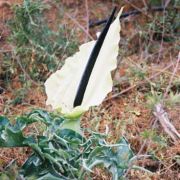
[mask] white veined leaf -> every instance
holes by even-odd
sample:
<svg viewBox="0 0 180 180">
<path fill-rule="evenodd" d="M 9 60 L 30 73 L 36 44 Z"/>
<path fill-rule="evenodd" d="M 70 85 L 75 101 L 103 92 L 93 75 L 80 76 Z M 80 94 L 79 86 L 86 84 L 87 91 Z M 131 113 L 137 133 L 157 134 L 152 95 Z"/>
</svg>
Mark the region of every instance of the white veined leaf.
<svg viewBox="0 0 180 180">
<path fill-rule="evenodd" d="M 70 117 L 78 116 L 88 109 L 91 106 L 99 105 L 110 91 L 112 90 L 112 84 L 113 84 L 111 75 L 111 71 L 116 68 L 117 61 L 116 61 L 118 54 L 120 35 L 120 24 L 119 20 L 122 10 L 121 9 L 113 23 L 112 23 L 106 36 L 98 56 L 87 86 L 82 103 L 80 106 L 73 108 L 73 104 L 78 88 L 80 81 L 92 50 L 94 45 L 95 45 L 96 41 L 91 41 L 80 46 L 79 52 L 70 57 L 66 59 L 64 66 L 49 77 L 45 83 L 45 87 L 47 95 L 47 100 L 46 104 L 51 105 L 53 109 L 60 109 L 62 113 Z"/>
</svg>

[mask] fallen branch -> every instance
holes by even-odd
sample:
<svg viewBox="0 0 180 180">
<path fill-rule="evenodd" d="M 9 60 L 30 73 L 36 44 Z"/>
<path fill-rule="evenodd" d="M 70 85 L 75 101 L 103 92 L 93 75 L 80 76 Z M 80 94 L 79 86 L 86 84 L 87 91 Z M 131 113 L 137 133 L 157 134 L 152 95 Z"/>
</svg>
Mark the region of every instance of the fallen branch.
<svg viewBox="0 0 180 180">
<path fill-rule="evenodd" d="M 122 14 L 120 17 L 120 19 L 121 19 L 134 15 L 143 14 L 147 15 L 147 12 L 156 11 L 161 11 L 174 10 L 178 11 L 179 9 L 179 7 L 177 7 L 167 8 L 163 6 L 161 7 L 152 7 L 148 9 L 137 9 L 136 7 L 136 9 L 129 12 L 123 13 Z M 101 20 L 93 22 L 91 20 L 89 23 L 89 28 L 90 28 L 104 24 L 107 22 L 107 19 L 103 19 Z"/>
<path fill-rule="evenodd" d="M 164 130 L 173 140 L 174 142 L 178 142 L 180 139 L 180 135 L 176 129 L 170 121 L 168 117 L 168 116 L 167 112 L 163 109 L 163 107 L 161 103 L 159 103 L 155 105 L 155 109 L 153 113 L 158 119 Z"/>
</svg>

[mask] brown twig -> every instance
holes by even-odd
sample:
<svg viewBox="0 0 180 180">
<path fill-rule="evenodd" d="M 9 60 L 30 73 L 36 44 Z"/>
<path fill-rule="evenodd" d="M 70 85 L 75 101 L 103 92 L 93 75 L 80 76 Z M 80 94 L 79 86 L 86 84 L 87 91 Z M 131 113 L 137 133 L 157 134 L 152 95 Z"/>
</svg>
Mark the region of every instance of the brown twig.
<svg viewBox="0 0 180 180">
<path fill-rule="evenodd" d="M 148 6 L 145 0 L 142 0 L 143 3 L 146 8 L 147 10 L 148 8 Z"/>
<path fill-rule="evenodd" d="M 180 139 L 180 135 L 176 129 L 170 121 L 168 117 L 168 115 L 163 108 L 163 107 L 162 103 L 158 103 L 155 105 L 155 109 L 153 113 L 158 119 L 164 130 L 173 140 L 175 142 L 179 141 Z M 171 77 L 168 85 L 165 92 L 163 97 L 166 98 L 168 94 L 170 88 L 175 75 L 178 69 L 179 64 L 180 60 L 180 53 L 179 51 L 178 58 L 175 68 L 174 66 L 174 68 L 173 73 Z"/>
<path fill-rule="evenodd" d="M 89 31 L 89 11 L 88 0 L 85 0 L 85 4 L 86 14 L 86 33 L 87 31 L 86 39 L 85 39 L 87 43 L 88 39 Z"/>
<path fill-rule="evenodd" d="M 160 62 L 160 58 L 163 50 L 163 42 L 165 41 L 163 41 L 165 30 L 165 9 L 164 7 L 163 14 L 163 19 L 162 32 L 161 37 L 162 35 L 161 39 L 160 48 L 159 50 L 157 62 Z"/>
<path fill-rule="evenodd" d="M 164 5 L 165 9 L 169 4 L 171 0 L 166 0 Z"/>
<path fill-rule="evenodd" d="M 153 19 L 155 18 L 151 15 L 147 14 L 147 10 L 143 11 L 145 10 L 141 9 L 129 1 L 127 0 L 123 0 L 130 5 L 135 9 L 142 14 L 143 14 L 147 17 L 151 19 Z M 154 10 L 158 10 L 162 10 L 164 15 L 165 11 L 166 9 L 167 11 L 167 7 L 169 3 L 170 2 L 166 2 L 164 6 L 161 7 L 157 7 L 157 9 L 156 8 L 156 6 Z M 173 7 L 173 9 L 178 10 L 179 10 L 179 7 Z M 160 22 L 156 22 L 158 26 L 159 24 L 161 27 L 161 23 Z M 152 7 L 151 9 L 153 9 Z"/>
<path fill-rule="evenodd" d="M 20 67 L 24 74 L 27 78 L 28 79 L 35 85 L 38 86 L 40 85 L 37 83 L 32 79 L 31 78 L 30 76 L 26 71 L 22 65 L 19 59 L 19 57 L 16 57 L 15 59 Z"/>
<path fill-rule="evenodd" d="M 121 95 L 133 89 L 138 86 L 145 84 L 147 81 L 148 79 L 150 81 L 152 79 L 153 79 L 158 76 L 166 70 L 170 68 L 173 64 L 172 63 L 170 64 L 163 69 L 159 72 L 155 74 L 149 78 L 147 78 L 147 80 L 143 81 L 141 81 L 138 83 L 132 86 L 127 88 L 128 89 L 125 89 L 118 93 L 113 95 L 110 97 L 105 99 L 104 102 L 107 101 L 111 100 L 112 99 L 116 98 Z"/>
<path fill-rule="evenodd" d="M 95 40 L 93 38 L 81 24 L 74 18 L 69 14 L 67 13 L 65 13 L 66 16 L 74 22 L 74 24 L 76 24 L 87 36 L 88 37 L 92 40 Z"/>
<path fill-rule="evenodd" d="M 129 1 L 127 0 L 123 0 L 135 9 L 137 10 L 146 16 L 150 18 L 151 18 L 153 17 L 149 15 L 144 11 Z"/>
</svg>

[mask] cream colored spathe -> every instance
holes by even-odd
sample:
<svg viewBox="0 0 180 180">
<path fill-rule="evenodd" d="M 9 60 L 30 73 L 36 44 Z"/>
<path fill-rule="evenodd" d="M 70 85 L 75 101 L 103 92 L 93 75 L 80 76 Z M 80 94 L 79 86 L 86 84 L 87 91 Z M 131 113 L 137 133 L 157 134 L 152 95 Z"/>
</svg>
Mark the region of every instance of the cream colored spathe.
<svg viewBox="0 0 180 180">
<path fill-rule="evenodd" d="M 121 14 L 122 10 L 121 10 L 114 21 L 111 25 L 103 43 L 91 75 L 85 92 L 83 100 L 81 105 L 73 108 L 73 104 L 77 91 L 80 81 L 88 60 L 94 45 L 96 41 L 91 41 L 80 46 L 79 51 L 71 57 L 67 58 L 63 67 L 50 76 L 45 83 L 45 88 L 47 95 L 47 105 L 51 105 L 53 109 L 60 109 L 62 114 L 69 116 L 76 116 L 83 113 L 83 112 L 88 110 L 90 106 L 99 105 L 110 91 L 112 90 L 112 82 L 111 71 L 116 68 L 118 52 L 120 36 L 119 31 L 120 33 L 120 27 L 119 18 Z"/>
</svg>

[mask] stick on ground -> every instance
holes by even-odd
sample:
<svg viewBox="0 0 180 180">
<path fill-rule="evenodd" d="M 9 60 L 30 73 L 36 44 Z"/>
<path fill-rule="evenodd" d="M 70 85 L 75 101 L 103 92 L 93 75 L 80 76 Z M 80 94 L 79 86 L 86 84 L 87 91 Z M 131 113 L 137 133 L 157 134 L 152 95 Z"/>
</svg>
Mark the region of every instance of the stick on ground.
<svg viewBox="0 0 180 180">
<path fill-rule="evenodd" d="M 168 116 L 167 112 L 163 109 L 163 107 L 161 103 L 159 103 L 155 105 L 154 115 L 157 117 L 165 132 L 172 138 L 174 142 L 178 142 L 180 139 L 180 135 L 176 129 L 170 121 L 168 117 Z"/>
</svg>

